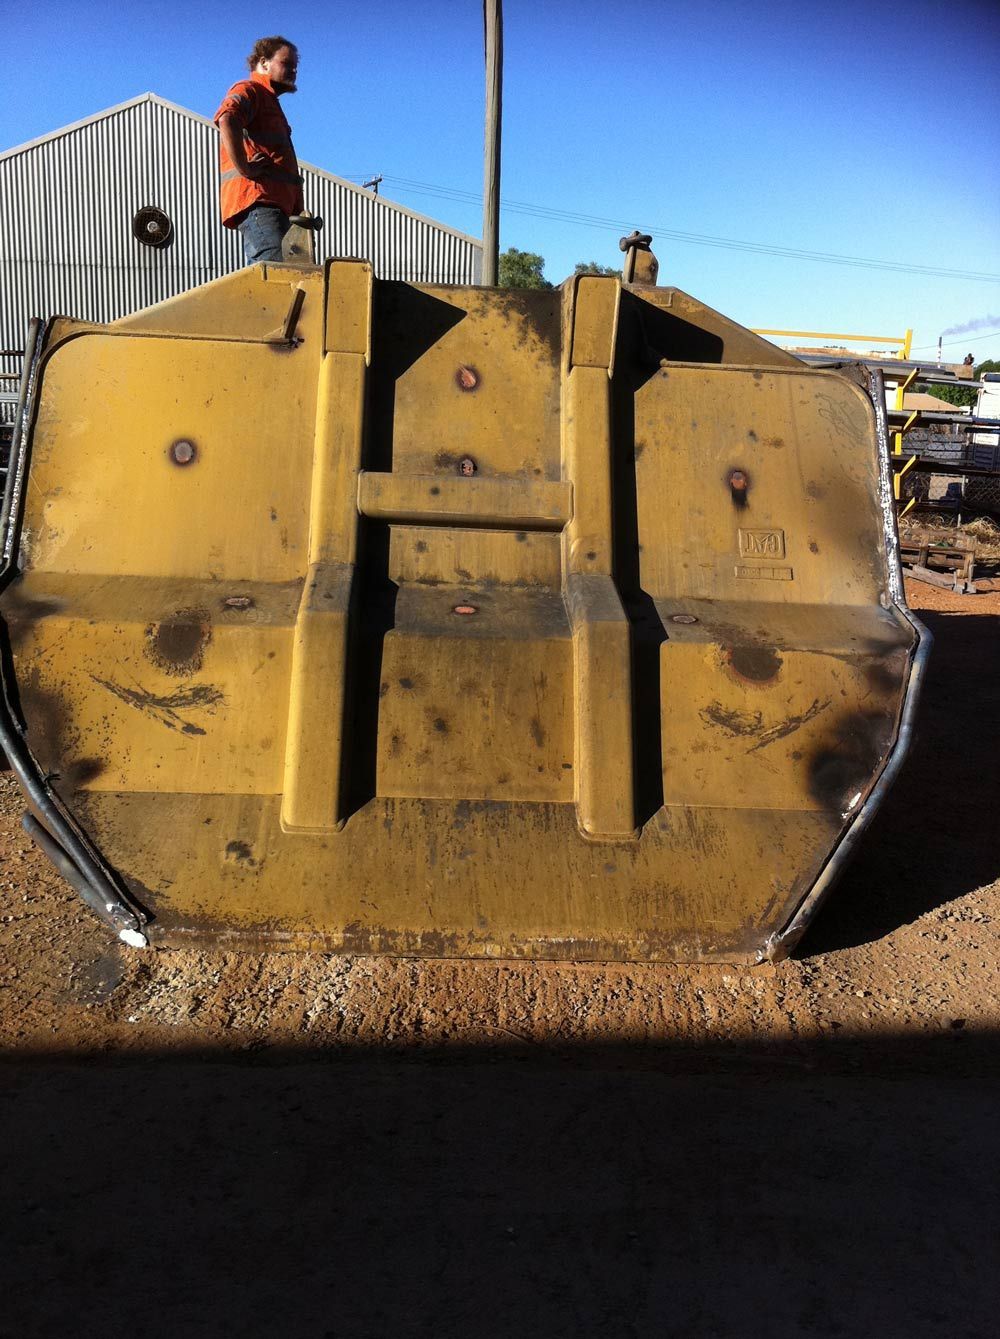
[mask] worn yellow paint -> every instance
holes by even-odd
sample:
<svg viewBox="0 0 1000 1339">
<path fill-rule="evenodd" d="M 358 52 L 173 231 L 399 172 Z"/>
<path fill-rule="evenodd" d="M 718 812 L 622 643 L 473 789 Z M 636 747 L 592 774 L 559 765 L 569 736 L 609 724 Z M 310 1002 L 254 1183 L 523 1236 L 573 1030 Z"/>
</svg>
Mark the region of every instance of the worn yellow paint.
<svg viewBox="0 0 1000 1339">
<path fill-rule="evenodd" d="M 152 914 L 151 937 L 174 944 L 193 937 L 365 951 L 493 956 L 733 958 L 753 954 L 799 905 L 884 760 L 896 728 L 913 634 L 889 602 L 872 405 L 845 377 L 809 368 L 684 293 L 587 275 L 540 294 L 378 282 L 363 261 L 253 267 L 106 328 L 58 322 L 42 357 L 24 508 L 19 577 L 1 596 L 30 750 L 87 833 Z M 176 464 L 170 451 L 181 440 L 195 447 L 189 464 Z"/>
<path fill-rule="evenodd" d="M 371 519 L 409 525 L 436 524 L 453 528 L 505 526 L 512 529 L 562 531 L 572 515 L 572 485 L 568 482 L 463 478 L 441 478 L 440 473 L 401 477 L 393 473 L 365 471 L 360 475 L 358 489 L 358 511 Z"/>
</svg>

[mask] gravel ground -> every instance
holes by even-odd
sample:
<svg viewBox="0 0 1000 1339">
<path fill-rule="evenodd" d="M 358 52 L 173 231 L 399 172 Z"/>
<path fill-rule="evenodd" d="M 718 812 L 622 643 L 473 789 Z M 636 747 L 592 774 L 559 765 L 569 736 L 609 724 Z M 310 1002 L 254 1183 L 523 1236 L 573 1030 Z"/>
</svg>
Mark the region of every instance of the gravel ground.
<svg viewBox="0 0 1000 1339">
<path fill-rule="evenodd" d="M 21 834 L 19 791 L 0 774 L 0 1091 L 9 1156 L 5 1179 L 9 1287 L 0 1336 L 90 1334 L 500 1335 L 983 1335 L 995 1332 L 995 1127 L 1000 840 L 996 822 L 1000 582 L 972 598 L 913 583 L 908 596 L 937 638 L 914 751 L 861 853 L 793 961 L 758 968 L 395 961 L 374 958 L 121 950 Z"/>
</svg>

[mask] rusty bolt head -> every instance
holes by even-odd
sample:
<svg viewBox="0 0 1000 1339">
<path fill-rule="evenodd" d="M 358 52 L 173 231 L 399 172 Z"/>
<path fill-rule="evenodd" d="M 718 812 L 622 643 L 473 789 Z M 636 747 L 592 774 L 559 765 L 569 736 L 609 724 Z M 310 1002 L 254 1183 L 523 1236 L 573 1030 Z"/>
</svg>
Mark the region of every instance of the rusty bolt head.
<svg viewBox="0 0 1000 1339">
<path fill-rule="evenodd" d="M 226 608 L 241 610 L 252 608 L 254 605 L 254 601 L 251 597 L 243 595 L 233 595 L 235 596 L 226 597 L 223 603 Z"/>
<path fill-rule="evenodd" d="M 740 469 L 733 469 L 728 476 L 728 481 L 731 488 L 736 491 L 745 491 L 748 486 L 749 481 L 745 472 Z"/>
<path fill-rule="evenodd" d="M 465 457 L 460 461 L 459 468 L 460 474 L 465 477 L 471 477 L 477 472 L 477 465 L 473 458 L 469 457 Z"/>
<path fill-rule="evenodd" d="M 196 456 L 197 450 L 193 442 L 185 439 L 174 442 L 170 449 L 170 456 L 175 464 L 183 466 L 192 463 Z"/>
<path fill-rule="evenodd" d="M 455 379 L 457 386 L 463 391 L 469 392 L 475 390 L 479 383 L 479 373 L 473 368 L 466 365 L 460 365 L 456 372 Z"/>
<path fill-rule="evenodd" d="M 699 621 L 697 617 L 689 614 L 677 614 L 670 616 L 670 621 L 676 624 L 688 625 L 697 624 Z"/>
<path fill-rule="evenodd" d="M 471 604 L 460 604 L 453 607 L 453 613 L 466 616 L 473 615 L 478 612 L 478 607 Z"/>
</svg>

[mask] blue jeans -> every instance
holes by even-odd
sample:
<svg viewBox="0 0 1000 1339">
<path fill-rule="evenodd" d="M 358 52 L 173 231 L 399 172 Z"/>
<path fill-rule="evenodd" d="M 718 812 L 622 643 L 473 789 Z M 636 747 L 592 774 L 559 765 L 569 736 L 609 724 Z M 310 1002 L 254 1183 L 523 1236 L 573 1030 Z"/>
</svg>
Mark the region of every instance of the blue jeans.
<svg viewBox="0 0 1000 1339">
<path fill-rule="evenodd" d="M 282 241 L 290 226 L 289 218 L 279 207 L 267 205 L 258 205 L 251 208 L 244 219 L 237 225 L 242 238 L 244 253 L 247 265 L 262 261 L 282 261 Z"/>
</svg>

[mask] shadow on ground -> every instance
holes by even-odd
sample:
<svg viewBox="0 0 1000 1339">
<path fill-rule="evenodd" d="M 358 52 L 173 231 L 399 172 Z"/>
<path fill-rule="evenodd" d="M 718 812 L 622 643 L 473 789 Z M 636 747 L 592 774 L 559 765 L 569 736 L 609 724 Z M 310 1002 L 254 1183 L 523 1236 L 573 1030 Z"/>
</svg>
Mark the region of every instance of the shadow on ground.
<svg viewBox="0 0 1000 1339">
<path fill-rule="evenodd" d="M 995 1276 L 988 1248 L 995 1226 L 995 1089 L 974 1075 L 996 1073 L 997 1036 L 966 1034 L 760 1048 L 721 1046 L 374 1054 L 266 1050 L 239 1058 L 170 1054 L 133 1058 L 7 1055 L 0 1062 L 5 1150 L 4 1336 L 256 1336 L 603 1336 L 982 1336 L 995 1328 Z"/>
<path fill-rule="evenodd" d="M 918 716 L 915 740 L 902 772 L 869 830 L 858 854 L 801 945 L 798 957 L 873 941 L 941 905 L 1000 878 L 1000 826 L 997 822 L 997 764 L 1000 748 L 1000 617 L 921 611 L 917 614 L 935 638 Z"/>
</svg>

